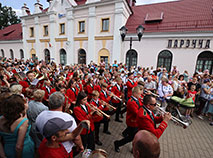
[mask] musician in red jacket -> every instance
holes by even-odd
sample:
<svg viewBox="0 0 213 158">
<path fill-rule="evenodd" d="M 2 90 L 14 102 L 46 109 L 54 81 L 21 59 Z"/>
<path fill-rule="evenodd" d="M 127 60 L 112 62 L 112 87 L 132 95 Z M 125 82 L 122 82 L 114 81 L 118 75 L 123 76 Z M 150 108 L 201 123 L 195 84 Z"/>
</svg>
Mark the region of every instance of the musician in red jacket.
<svg viewBox="0 0 213 158">
<path fill-rule="evenodd" d="M 98 83 L 94 86 L 94 90 L 97 90 L 100 94 L 101 88 L 101 86 L 104 81 L 104 77 L 102 76 L 100 76 L 99 79 Z"/>
<path fill-rule="evenodd" d="M 44 103 L 42 104 L 46 104 L 44 105 L 48 106 L 48 103 L 51 90 L 52 89 L 50 80 L 45 80 L 44 83 L 43 87 L 41 89 L 45 91 L 45 95 L 42 102 Z"/>
<path fill-rule="evenodd" d="M 143 104 L 144 104 L 142 108 L 140 108 L 140 109 L 137 116 L 137 122 L 139 130 L 146 130 L 151 132 L 152 133 L 159 139 L 161 135 L 162 135 L 164 131 L 167 127 L 168 121 L 172 118 L 171 113 L 167 113 L 163 116 L 158 117 L 154 116 L 153 112 L 151 111 L 155 110 L 157 103 L 156 105 L 156 100 L 153 96 L 149 95 L 146 95 L 143 100 Z M 160 124 L 157 128 L 156 126 L 159 122 Z"/>
<path fill-rule="evenodd" d="M 77 97 L 76 106 L 74 109 L 74 114 L 76 118 L 78 123 L 79 123 L 84 120 L 89 120 L 90 122 L 90 129 L 88 132 L 85 128 L 81 133 L 81 137 L 84 148 L 87 144 L 87 148 L 93 150 L 95 149 L 94 134 L 94 122 L 97 117 L 95 108 L 94 110 L 92 107 L 91 109 L 87 102 L 87 97 L 86 93 L 82 92 L 80 92 Z"/>
<path fill-rule="evenodd" d="M 102 99 L 102 101 L 107 103 L 108 105 L 111 100 L 112 95 L 113 96 L 112 92 L 111 94 L 108 94 L 107 90 L 108 84 L 104 82 L 102 84 L 100 95 L 99 97 L 101 101 Z M 108 129 L 109 125 L 109 121 L 111 121 L 105 117 L 104 118 L 103 123 L 104 121 L 104 126 L 103 133 L 109 134 L 110 135 L 111 133 L 111 131 L 110 133 Z M 107 114 L 111 114 L 111 112 L 110 112 L 108 107 L 106 107 L 102 110 Z"/>
<path fill-rule="evenodd" d="M 99 134 L 100 124 L 103 123 L 103 116 L 104 115 L 100 116 L 94 121 L 95 131 L 95 143 L 98 145 L 102 145 L 102 143 L 99 139 Z M 96 90 L 95 89 L 92 93 L 92 99 L 90 103 L 91 104 L 98 108 L 98 109 L 102 110 L 104 109 L 104 105 L 102 105 L 101 100 L 99 98 L 99 92 Z"/>
<path fill-rule="evenodd" d="M 125 131 L 126 131 L 127 135 L 122 139 L 114 142 L 115 151 L 118 152 L 120 151 L 119 147 L 124 145 L 132 141 L 134 137 L 138 130 L 138 127 L 136 119 L 139 109 L 140 108 L 142 107 L 142 104 L 139 98 L 140 98 L 141 95 L 143 90 L 141 86 L 135 86 L 132 91 L 132 95 L 130 99 L 128 100 L 127 104 L 127 108 L 126 121 L 127 127 Z"/>
<path fill-rule="evenodd" d="M 126 83 L 127 89 L 127 95 L 128 99 L 131 97 L 132 93 L 132 88 L 136 86 L 137 84 L 138 83 L 134 82 L 134 77 L 133 73 L 128 73 L 128 79 Z"/>
<path fill-rule="evenodd" d="M 92 98 L 92 92 L 94 89 L 93 79 L 94 78 L 90 77 L 87 82 L 86 84 L 85 91 L 88 96 L 88 100 L 89 102 Z"/>
<path fill-rule="evenodd" d="M 112 87 L 111 92 L 119 98 L 122 98 L 123 94 L 123 90 L 122 79 L 119 77 L 116 78 L 116 82 L 115 86 Z M 121 106 L 122 102 L 114 97 L 112 97 L 112 103 L 115 108 L 116 106 L 116 112 L 115 121 L 119 122 L 123 122 L 119 119 L 119 115 L 121 110 Z"/>
</svg>

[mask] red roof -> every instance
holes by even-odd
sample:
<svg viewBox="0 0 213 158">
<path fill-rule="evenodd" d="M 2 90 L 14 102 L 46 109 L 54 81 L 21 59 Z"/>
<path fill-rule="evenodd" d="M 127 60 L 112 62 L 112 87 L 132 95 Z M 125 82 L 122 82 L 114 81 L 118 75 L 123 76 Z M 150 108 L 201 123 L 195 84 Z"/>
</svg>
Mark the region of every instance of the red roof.
<svg viewBox="0 0 213 158">
<path fill-rule="evenodd" d="M 136 33 L 136 29 L 139 25 L 143 25 L 144 28 L 145 26 L 145 32 L 165 32 L 198 31 L 204 31 L 213 30 L 213 0 L 181 0 L 179 1 L 169 2 L 154 4 L 147 5 L 135 6 L 132 7 L 133 13 L 129 18 L 126 24 L 129 33 Z M 162 21 L 151 21 L 145 22 L 145 21 L 147 14 L 149 15 L 153 14 L 157 15 L 161 15 L 163 12 L 163 16 Z"/>
<path fill-rule="evenodd" d="M 20 23 L 18 24 L 14 24 L 5 28 L 2 30 L 0 30 L 0 41 L 15 40 L 22 40 L 22 24 Z"/>
<path fill-rule="evenodd" d="M 81 5 L 86 4 L 84 3 L 88 0 L 76 0 L 74 1 L 78 4 L 76 5 Z"/>
</svg>

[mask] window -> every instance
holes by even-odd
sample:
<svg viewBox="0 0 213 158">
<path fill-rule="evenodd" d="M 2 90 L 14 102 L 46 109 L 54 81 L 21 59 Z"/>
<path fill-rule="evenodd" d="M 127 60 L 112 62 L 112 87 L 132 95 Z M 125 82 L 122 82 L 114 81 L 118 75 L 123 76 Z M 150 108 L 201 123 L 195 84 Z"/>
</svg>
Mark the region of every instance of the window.
<svg viewBox="0 0 213 158">
<path fill-rule="evenodd" d="M 158 67 L 162 67 L 162 66 L 167 69 L 168 73 L 171 69 L 172 61 L 172 53 L 171 52 L 167 50 L 164 50 L 160 52 L 158 56 L 157 68 Z"/>
<path fill-rule="evenodd" d="M 4 51 L 5 50 L 1 49 L 1 53 L 2 57 L 5 57 Z"/>
<path fill-rule="evenodd" d="M 50 51 L 47 49 L 44 50 L 45 61 L 46 63 L 50 63 Z"/>
<path fill-rule="evenodd" d="M 30 37 L 34 37 L 34 28 L 32 27 L 30 27 Z"/>
<path fill-rule="evenodd" d="M 48 36 L 48 26 L 46 24 L 44 27 L 44 36 Z"/>
<path fill-rule="evenodd" d="M 84 49 L 80 49 L 78 52 L 78 64 L 86 64 L 86 53 Z"/>
<path fill-rule="evenodd" d="M 24 53 L 22 49 L 20 49 L 20 59 L 23 59 L 24 57 Z"/>
<path fill-rule="evenodd" d="M 126 64 L 128 67 L 129 70 L 131 66 L 135 66 L 136 68 L 137 64 L 137 52 L 135 50 L 131 49 L 127 52 L 126 57 Z"/>
<path fill-rule="evenodd" d="M 108 31 L 109 31 L 109 18 L 105 18 L 107 19 L 102 19 L 102 30 L 103 32 Z"/>
<path fill-rule="evenodd" d="M 60 64 L 62 65 L 66 65 L 67 64 L 67 60 L 66 51 L 63 49 L 61 49 L 60 52 Z"/>
<path fill-rule="evenodd" d="M 61 24 L 60 25 L 60 34 L 65 34 L 65 24 L 63 23 Z"/>
<path fill-rule="evenodd" d="M 203 71 L 208 69 L 210 74 L 212 74 L 213 70 L 213 52 L 207 51 L 203 51 L 205 52 L 200 53 L 197 59 L 196 67 L 196 71 L 202 70 L 200 71 L 204 72 Z"/>
<path fill-rule="evenodd" d="M 10 49 L 10 53 L 11 59 L 14 59 L 14 54 L 12 49 Z"/>
<path fill-rule="evenodd" d="M 80 21 L 79 24 L 79 33 L 84 33 L 85 31 L 85 21 Z"/>
</svg>

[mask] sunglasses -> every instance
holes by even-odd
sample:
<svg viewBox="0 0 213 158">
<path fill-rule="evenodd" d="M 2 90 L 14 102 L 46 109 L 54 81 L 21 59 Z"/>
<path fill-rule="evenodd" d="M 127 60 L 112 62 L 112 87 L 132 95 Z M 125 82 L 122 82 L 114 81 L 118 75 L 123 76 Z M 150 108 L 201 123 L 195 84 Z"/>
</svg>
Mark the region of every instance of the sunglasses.
<svg viewBox="0 0 213 158">
<path fill-rule="evenodd" d="M 150 103 L 150 105 L 155 106 L 157 105 L 157 103 L 153 104 Z"/>
</svg>

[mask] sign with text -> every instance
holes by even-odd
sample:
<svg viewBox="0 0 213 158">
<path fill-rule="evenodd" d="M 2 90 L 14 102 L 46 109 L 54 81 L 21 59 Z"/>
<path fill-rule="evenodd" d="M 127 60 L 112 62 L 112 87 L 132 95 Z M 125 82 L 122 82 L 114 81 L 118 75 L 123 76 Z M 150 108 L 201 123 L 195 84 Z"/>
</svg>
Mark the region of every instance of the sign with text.
<svg viewBox="0 0 213 158">
<path fill-rule="evenodd" d="M 210 44 L 211 40 L 209 39 L 170 39 L 168 40 L 168 44 L 167 48 L 185 48 L 200 49 L 208 49 L 210 48 Z"/>
</svg>

